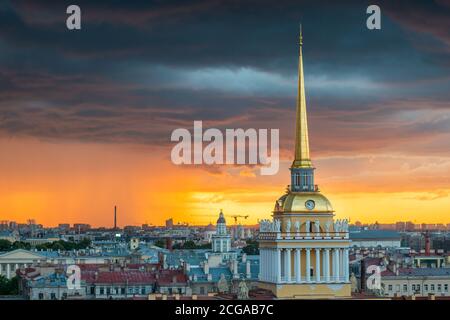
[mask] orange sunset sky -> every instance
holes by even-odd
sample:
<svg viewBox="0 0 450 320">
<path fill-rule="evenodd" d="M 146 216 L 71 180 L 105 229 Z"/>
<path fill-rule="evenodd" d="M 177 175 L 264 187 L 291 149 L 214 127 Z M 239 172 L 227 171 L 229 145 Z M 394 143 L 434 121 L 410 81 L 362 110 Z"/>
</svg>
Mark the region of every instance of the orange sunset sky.
<svg viewBox="0 0 450 320">
<path fill-rule="evenodd" d="M 244 223 L 253 224 L 259 219 L 269 218 L 275 202 L 289 183 L 289 167 L 292 161 L 298 54 L 298 22 L 303 21 L 303 51 L 311 153 L 317 184 L 334 206 L 337 218 L 350 218 L 351 222 L 384 223 L 407 221 L 418 223 L 450 223 L 450 38 L 449 5 L 444 0 L 401 6 L 400 2 L 380 1 L 383 17 L 381 30 L 371 31 L 365 27 L 366 2 L 335 3 L 315 1 L 285 1 L 281 4 L 264 0 L 244 2 L 238 5 L 233 1 L 161 2 L 151 5 L 144 1 L 140 3 L 79 1 L 83 14 L 81 31 L 68 31 L 65 25 L 65 2 L 27 1 L 7 2 L 0 12 L 0 220 L 23 222 L 30 218 L 49 226 L 65 223 L 88 223 L 94 226 L 113 226 L 113 206 L 118 205 L 118 226 L 147 224 L 162 225 L 170 216 L 177 222 L 200 224 L 214 223 L 221 208 L 231 224 L 231 215 L 250 215 Z M 175 166 L 170 160 L 172 130 L 179 128 L 192 129 L 194 120 L 202 120 L 205 128 L 280 128 L 281 167 L 276 176 L 259 176 L 259 168 L 248 166 Z"/>
</svg>

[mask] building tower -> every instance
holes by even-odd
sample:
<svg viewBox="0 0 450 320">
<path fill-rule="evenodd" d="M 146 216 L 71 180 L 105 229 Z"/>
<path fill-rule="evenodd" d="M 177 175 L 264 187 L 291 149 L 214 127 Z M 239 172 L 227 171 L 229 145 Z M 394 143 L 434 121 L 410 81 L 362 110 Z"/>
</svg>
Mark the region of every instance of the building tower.
<svg viewBox="0 0 450 320">
<path fill-rule="evenodd" d="M 114 206 L 114 230 L 117 230 L 117 206 Z"/>
<path fill-rule="evenodd" d="M 298 83 L 298 94 L 296 112 L 295 156 L 290 169 L 291 175 L 291 183 L 288 187 L 286 193 L 276 201 L 272 221 L 264 220 L 260 222 L 259 244 L 260 248 L 260 287 L 271 290 L 277 298 L 286 299 L 322 299 L 351 297 L 351 287 L 349 279 L 349 265 L 348 254 L 350 243 L 348 235 L 348 220 L 334 220 L 334 211 L 329 200 L 322 194 L 314 183 L 314 168 L 310 159 L 305 92 L 302 55 L 302 34 L 300 29 L 299 46 Z"/>
<path fill-rule="evenodd" d="M 212 248 L 214 252 L 225 253 L 230 251 L 231 245 L 231 237 L 227 232 L 226 221 L 223 213 L 221 209 L 216 225 L 216 234 L 212 236 Z"/>
</svg>

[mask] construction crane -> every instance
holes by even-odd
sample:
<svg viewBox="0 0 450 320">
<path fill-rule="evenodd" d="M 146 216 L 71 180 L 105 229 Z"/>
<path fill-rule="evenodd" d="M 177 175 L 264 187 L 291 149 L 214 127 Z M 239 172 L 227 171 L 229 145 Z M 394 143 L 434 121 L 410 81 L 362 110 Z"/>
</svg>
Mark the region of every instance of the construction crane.
<svg viewBox="0 0 450 320">
<path fill-rule="evenodd" d="M 230 217 L 234 218 L 235 224 L 235 225 L 237 224 L 237 220 L 238 218 L 242 218 L 246 219 L 250 216 L 246 215 L 233 215 Z"/>
</svg>

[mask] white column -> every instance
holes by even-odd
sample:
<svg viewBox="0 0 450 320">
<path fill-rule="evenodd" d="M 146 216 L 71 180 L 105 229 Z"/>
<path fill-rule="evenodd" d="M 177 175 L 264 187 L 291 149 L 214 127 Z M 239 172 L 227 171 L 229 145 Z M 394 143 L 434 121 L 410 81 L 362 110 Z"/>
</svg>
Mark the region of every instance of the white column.
<svg viewBox="0 0 450 320">
<path fill-rule="evenodd" d="M 270 279 L 268 279 L 272 282 L 275 282 L 275 266 L 274 268 L 275 263 L 275 259 L 274 250 L 272 249 L 270 249 L 269 254 L 270 261 L 269 262 L 271 268 L 270 275 Z"/>
<path fill-rule="evenodd" d="M 330 249 L 325 249 L 325 278 L 328 283 L 330 280 Z"/>
<path fill-rule="evenodd" d="M 349 249 L 344 249 L 344 265 L 345 275 L 344 273 L 345 281 L 348 282 L 349 280 Z"/>
<path fill-rule="evenodd" d="M 341 281 L 344 277 L 345 270 L 344 259 L 344 250 L 342 249 L 339 250 L 340 260 L 340 275 Z"/>
<path fill-rule="evenodd" d="M 291 266 L 291 249 L 286 249 L 286 258 L 285 262 L 287 266 L 286 271 L 287 271 L 286 278 L 287 276 L 286 280 L 289 282 L 291 282 L 292 277 Z"/>
<path fill-rule="evenodd" d="M 309 282 L 310 282 L 310 249 L 308 248 L 306 248 L 306 272 L 305 270 L 306 276 L 306 281 Z"/>
<path fill-rule="evenodd" d="M 260 249 L 260 263 L 259 274 L 259 278 L 260 280 L 264 280 L 264 275 L 263 277 L 265 267 L 264 264 L 264 258 L 263 260 L 264 251 L 261 247 Z"/>
<path fill-rule="evenodd" d="M 220 252 L 223 252 L 223 243 L 222 239 L 219 240 L 220 244 Z"/>
<path fill-rule="evenodd" d="M 337 248 L 334 249 L 335 259 L 336 263 L 335 264 L 335 281 L 339 281 L 340 270 L 339 266 L 340 264 L 339 249 Z"/>
<path fill-rule="evenodd" d="M 11 264 L 7 263 L 6 268 L 6 275 L 7 279 L 10 279 L 10 275 L 11 271 L 10 269 L 10 265 Z"/>
<path fill-rule="evenodd" d="M 316 282 L 320 282 L 321 277 L 320 276 L 321 271 L 320 264 L 320 248 L 316 248 L 315 250 L 316 256 L 316 261 L 315 274 Z"/>
<path fill-rule="evenodd" d="M 276 256 L 276 277 L 277 283 L 281 283 L 281 249 L 277 248 L 276 251 L 277 251 Z"/>
<path fill-rule="evenodd" d="M 295 249 L 295 269 L 296 283 L 300 283 L 301 281 L 301 260 L 300 249 Z"/>
</svg>

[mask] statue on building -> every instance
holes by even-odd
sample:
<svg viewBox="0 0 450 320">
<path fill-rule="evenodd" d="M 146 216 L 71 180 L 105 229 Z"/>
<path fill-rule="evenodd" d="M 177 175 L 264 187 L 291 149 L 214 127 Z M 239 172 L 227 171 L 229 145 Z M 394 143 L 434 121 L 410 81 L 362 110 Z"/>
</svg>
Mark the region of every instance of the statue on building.
<svg viewBox="0 0 450 320">
<path fill-rule="evenodd" d="M 320 233 L 320 221 L 318 220 L 317 219 L 314 223 L 315 228 L 315 232 L 318 233 Z"/>
<path fill-rule="evenodd" d="M 305 232 L 308 233 L 310 232 L 310 222 L 308 219 L 305 223 Z"/>
<path fill-rule="evenodd" d="M 240 300 L 247 300 L 249 298 L 248 293 L 248 288 L 244 280 L 239 283 L 238 292 L 238 297 L 236 297 Z"/>
<path fill-rule="evenodd" d="M 217 284 L 218 290 L 221 293 L 225 293 L 229 291 L 229 286 L 227 281 L 223 273 L 220 276 L 220 278 Z"/>
<path fill-rule="evenodd" d="M 289 218 L 286 223 L 286 230 L 285 230 L 288 234 L 291 230 L 291 221 Z"/>
<path fill-rule="evenodd" d="M 325 226 L 325 231 L 328 236 L 329 234 L 331 225 L 331 221 L 326 221 Z"/>
<path fill-rule="evenodd" d="M 294 223 L 296 233 L 299 233 L 300 231 L 300 221 L 295 221 L 295 225 Z"/>
<path fill-rule="evenodd" d="M 352 293 L 356 293 L 360 291 L 359 290 L 357 280 L 355 275 L 352 271 L 350 278 L 351 286 L 351 291 Z"/>
<path fill-rule="evenodd" d="M 275 228 L 275 232 L 280 232 L 281 229 L 281 225 L 280 220 L 276 219 L 274 221 Z"/>
</svg>

